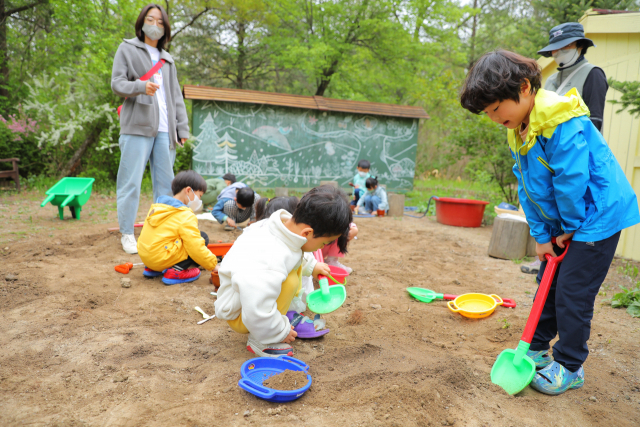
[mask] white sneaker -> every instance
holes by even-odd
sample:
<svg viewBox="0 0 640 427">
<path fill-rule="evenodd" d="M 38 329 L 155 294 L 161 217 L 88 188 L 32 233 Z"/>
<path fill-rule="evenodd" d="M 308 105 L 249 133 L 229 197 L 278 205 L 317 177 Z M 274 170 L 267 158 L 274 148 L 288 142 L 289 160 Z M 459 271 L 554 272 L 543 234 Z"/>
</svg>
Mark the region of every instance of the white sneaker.
<svg viewBox="0 0 640 427">
<path fill-rule="evenodd" d="M 135 238 L 133 234 L 123 234 L 121 238 L 121 241 L 123 249 L 126 253 L 131 254 L 136 254 L 138 253 L 137 248 L 137 243 Z"/>
<path fill-rule="evenodd" d="M 328 265 L 338 267 L 343 269 L 347 271 L 348 274 L 351 274 L 352 270 L 353 269 L 344 265 L 339 262 L 337 257 L 328 257 L 324 260 Z"/>
<path fill-rule="evenodd" d="M 289 356 L 293 356 L 293 349 L 291 345 L 286 343 L 266 344 L 261 343 L 250 336 L 249 336 L 247 344 L 247 350 L 261 357 L 277 357 L 285 355 Z"/>
</svg>

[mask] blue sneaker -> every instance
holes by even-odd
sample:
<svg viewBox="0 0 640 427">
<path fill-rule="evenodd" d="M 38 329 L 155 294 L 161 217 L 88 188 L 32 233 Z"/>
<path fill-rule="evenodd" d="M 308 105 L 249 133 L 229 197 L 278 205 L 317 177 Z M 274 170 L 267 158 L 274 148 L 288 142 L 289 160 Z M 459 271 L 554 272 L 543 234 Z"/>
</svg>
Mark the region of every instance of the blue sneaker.
<svg viewBox="0 0 640 427">
<path fill-rule="evenodd" d="M 553 362 L 543 369 L 537 372 L 531 383 L 531 387 L 540 392 L 549 395 L 559 395 L 570 389 L 577 389 L 582 387 L 584 383 L 584 371 L 582 366 L 576 373 L 571 372 L 554 360 Z"/>
<path fill-rule="evenodd" d="M 145 266 L 143 273 L 143 276 L 151 278 L 157 277 L 163 274 L 163 272 L 156 271 L 152 270 Z"/>
<path fill-rule="evenodd" d="M 547 351 L 549 350 L 537 351 L 527 350 L 526 356 L 530 357 L 534 362 L 537 370 L 544 368 L 553 362 Z"/>
</svg>

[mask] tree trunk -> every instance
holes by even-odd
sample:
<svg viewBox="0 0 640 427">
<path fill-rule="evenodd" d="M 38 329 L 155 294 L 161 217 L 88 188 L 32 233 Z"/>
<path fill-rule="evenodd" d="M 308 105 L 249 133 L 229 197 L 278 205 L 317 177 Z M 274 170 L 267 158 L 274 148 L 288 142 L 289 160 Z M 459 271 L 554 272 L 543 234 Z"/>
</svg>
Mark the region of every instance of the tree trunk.
<svg viewBox="0 0 640 427">
<path fill-rule="evenodd" d="M 95 143 L 98 139 L 103 128 L 100 125 L 96 124 L 91 131 L 85 140 L 76 151 L 65 167 L 63 169 L 60 174 L 60 177 L 65 177 L 73 174 L 80 164 L 81 161 L 88 148 Z"/>
<path fill-rule="evenodd" d="M 321 77 L 320 83 L 317 88 L 315 96 L 323 96 L 330 83 L 331 78 L 336 71 L 337 70 L 338 60 L 334 60 L 329 68 L 324 71 Z"/>
<path fill-rule="evenodd" d="M 0 106 L 4 105 L 8 99 L 9 95 L 9 91 L 7 86 L 9 83 L 9 72 L 7 50 L 7 29 L 6 22 L 8 18 L 5 14 L 6 9 L 5 6 L 5 0 L 0 0 Z M 6 114 L 6 111 L 0 111 L 1 114 Z"/>
<path fill-rule="evenodd" d="M 469 66 L 468 64 L 469 70 L 475 62 L 475 47 L 477 27 L 478 15 L 476 14 L 473 18 L 472 30 L 471 39 L 471 46 L 469 60 Z M 473 7 L 475 10 L 477 7 L 477 0 L 474 0 Z"/>
<path fill-rule="evenodd" d="M 246 33 L 245 22 L 239 22 L 237 31 L 238 45 L 238 52 L 236 82 L 236 88 L 243 89 L 244 76 L 246 56 L 246 47 L 244 43 Z"/>
</svg>

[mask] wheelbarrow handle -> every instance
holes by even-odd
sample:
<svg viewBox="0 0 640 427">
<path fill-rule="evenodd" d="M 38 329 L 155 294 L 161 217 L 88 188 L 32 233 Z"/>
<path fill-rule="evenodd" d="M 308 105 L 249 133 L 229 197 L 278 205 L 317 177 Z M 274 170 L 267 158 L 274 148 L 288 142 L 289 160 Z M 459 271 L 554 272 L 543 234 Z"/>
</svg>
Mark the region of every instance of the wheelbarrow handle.
<svg viewBox="0 0 640 427">
<path fill-rule="evenodd" d="M 48 203 L 55 198 L 55 194 L 51 194 L 50 196 L 49 194 L 41 204 L 41 207 L 43 207 Z"/>
<path fill-rule="evenodd" d="M 559 256 L 553 257 L 548 254 L 545 254 L 547 264 L 530 313 L 523 333 L 521 339 L 523 341 L 530 344 L 533 337 L 543 309 L 556 271 L 559 264 L 563 259 L 569 248 L 571 241 L 565 241 L 566 246 L 564 252 Z"/>
<path fill-rule="evenodd" d="M 67 206 L 75 197 L 75 195 L 71 194 L 73 195 L 68 195 L 65 199 L 60 206 L 61 207 L 63 208 Z"/>
</svg>

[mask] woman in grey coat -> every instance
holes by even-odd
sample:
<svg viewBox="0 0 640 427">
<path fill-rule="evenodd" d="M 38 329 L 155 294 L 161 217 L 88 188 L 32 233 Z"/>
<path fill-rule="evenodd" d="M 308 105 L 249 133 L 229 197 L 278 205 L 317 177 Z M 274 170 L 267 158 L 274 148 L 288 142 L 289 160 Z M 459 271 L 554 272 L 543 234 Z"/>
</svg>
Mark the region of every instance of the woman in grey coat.
<svg viewBox="0 0 640 427">
<path fill-rule="evenodd" d="M 177 77 L 174 60 L 164 48 L 171 38 L 171 30 L 167 14 L 160 5 L 150 4 L 143 8 L 135 24 L 136 38 L 124 40 L 119 47 L 114 58 L 111 86 L 114 93 L 125 99 L 120 116 L 120 133 L 119 144 L 121 156 L 117 179 L 117 207 L 122 246 L 126 253 L 137 254 L 137 245 L 134 235 L 134 225 L 139 205 L 140 189 L 146 163 L 150 163 L 154 202 L 161 195 L 172 195 L 171 184 L 174 177 L 173 168 L 176 156 L 176 144 L 183 146 L 189 134 L 187 113 Z M 165 61 L 151 78 L 145 81 L 140 79 L 155 66 L 158 61 Z"/>
</svg>

